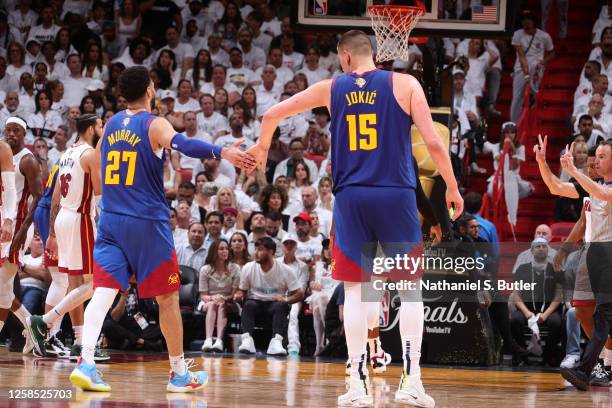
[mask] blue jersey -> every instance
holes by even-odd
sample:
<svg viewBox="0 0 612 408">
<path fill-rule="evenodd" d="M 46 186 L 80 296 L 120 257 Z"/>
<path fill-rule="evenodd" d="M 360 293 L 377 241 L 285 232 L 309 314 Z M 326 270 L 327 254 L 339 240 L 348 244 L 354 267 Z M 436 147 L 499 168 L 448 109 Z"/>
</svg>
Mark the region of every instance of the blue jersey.
<svg viewBox="0 0 612 408">
<path fill-rule="evenodd" d="M 163 183 L 163 173 L 164 155 L 163 150 L 159 157 L 153 150 L 148 137 L 149 127 L 155 116 L 148 112 L 141 112 L 134 115 L 128 115 L 124 110 L 114 115 L 107 123 L 101 145 L 102 200 L 100 206 L 105 211 L 145 219 L 169 221 L 169 210 L 165 195 Z"/>
<path fill-rule="evenodd" d="M 412 163 L 411 128 L 412 122 L 411 117 L 404 112 L 393 95 L 392 72 L 380 70 L 374 70 L 359 75 L 354 73 L 344 74 L 334 80 L 331 90 L 331 132 L 332 138 L 331 153 L 334 194 L 349 186 L 365 186 L 411 188 L 416 188 L 416 178 Z"/>
<path fill-rule="evenodd" d="M 59 168 L 58 160 L 53 166 L 49 175 L 42 195 L 38 203 L 39 207 L 47 208 L 51 209 L 52 198 L 57 178 L 57 171 Z"/>
</svg>

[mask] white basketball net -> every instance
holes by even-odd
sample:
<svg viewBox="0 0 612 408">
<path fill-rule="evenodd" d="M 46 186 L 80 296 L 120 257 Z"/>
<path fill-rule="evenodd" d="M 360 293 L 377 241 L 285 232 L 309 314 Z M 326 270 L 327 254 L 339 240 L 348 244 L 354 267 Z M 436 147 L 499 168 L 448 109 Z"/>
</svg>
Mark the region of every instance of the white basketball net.
<svg viewBox="0 0 612 408">
<path fill-rule="evenodd" d="M 375 33 L 377 45 L 377 49 L 376 58 L 377 62 L 382 62 L 397 59 L 407 61 L 409 57 L 409 37 L 412 30 L 417 23 L 419 18 L 424 14 L 424 10 L 416 7 L 371 6 L 367 9 L 371 18 L 372 27 Z"/>
</svg>

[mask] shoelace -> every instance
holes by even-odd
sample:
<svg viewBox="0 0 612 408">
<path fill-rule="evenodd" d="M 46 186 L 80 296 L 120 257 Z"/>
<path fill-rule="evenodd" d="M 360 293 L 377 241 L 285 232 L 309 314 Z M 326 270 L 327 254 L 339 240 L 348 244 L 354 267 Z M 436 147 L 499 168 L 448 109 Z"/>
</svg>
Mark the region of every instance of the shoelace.
<svg viewBox="0 0 612 408">
<path fill-rule="evenodd" d="M 595 368 L 593 370 L 593 375 L 596 377 L 600 378 L 603 377 L 608 375 L 602 367 L 601 364 L 597 364 Z"/>
</svg>

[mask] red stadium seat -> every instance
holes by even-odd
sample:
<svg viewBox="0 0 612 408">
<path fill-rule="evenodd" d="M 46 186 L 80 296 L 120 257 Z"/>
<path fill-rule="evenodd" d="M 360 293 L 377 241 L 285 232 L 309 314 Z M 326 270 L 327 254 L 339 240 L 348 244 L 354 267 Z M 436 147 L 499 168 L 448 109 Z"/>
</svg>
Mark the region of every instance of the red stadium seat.
<svg viewBox="0 0 612 408">
<path fill-rule="evenodd" d="M 564 240 L 570 233 L 575 223 L 571 222 L 559 222 L 551 225 L 552 237 L 550 242 L 559 242 Z"/>
</svg>

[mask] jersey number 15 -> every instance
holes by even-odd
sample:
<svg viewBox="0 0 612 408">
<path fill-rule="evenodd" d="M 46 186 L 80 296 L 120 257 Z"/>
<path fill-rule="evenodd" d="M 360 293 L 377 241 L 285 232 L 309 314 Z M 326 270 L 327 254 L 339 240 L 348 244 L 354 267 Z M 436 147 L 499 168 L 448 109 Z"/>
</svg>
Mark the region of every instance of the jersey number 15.
<svg viewBox="0 0 612 408">
<path fill-rule="evenodd" d="M 136 151 L 109 151 L 106 158 L 107 163 L 106 167 L 104 183 L 108 185 L 116 185 L 121 184 L 121 174 L 120 170 L 122 162 L 127 162 L 127 171 L 123 185 L 129 186 L 133 185 L 135 169 L 136 165 L 137 153 Z"/>
<path fill-rule="evenodd" d="M 348 123 L 349 141 L 349 151 L 366 150 L 373 150 L 377 148 L 377 132 L 376 127 L 377 121 L 377 117 L 375 113 L 365 114 L 356 115 L 352 114 L 345 116 Z"/>
</svg>

